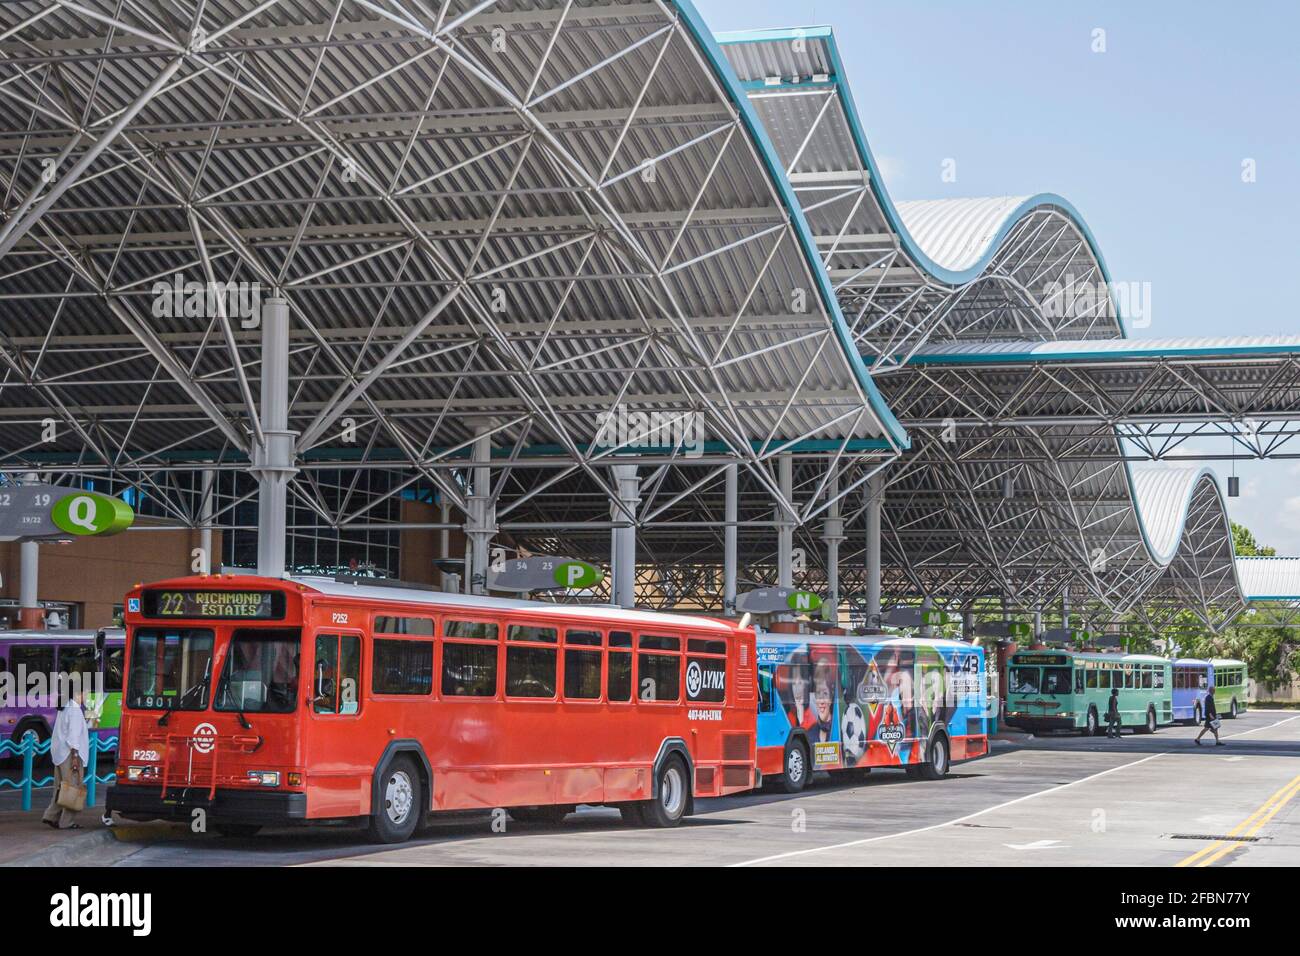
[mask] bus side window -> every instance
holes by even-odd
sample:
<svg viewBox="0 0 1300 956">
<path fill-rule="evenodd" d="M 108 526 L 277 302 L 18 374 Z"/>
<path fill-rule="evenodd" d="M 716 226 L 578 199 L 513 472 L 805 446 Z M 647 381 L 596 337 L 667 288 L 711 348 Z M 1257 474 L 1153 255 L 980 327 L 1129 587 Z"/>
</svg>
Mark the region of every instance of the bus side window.
<svg viewBox="0 0 1300 956">
<path fill-rule="evenodd" d="M 609 702 L 627 702 L 631 700 L 632 684 L 632 636 L 630 632 L 622 631 L 610 631 L 608 637 L 608 647 L 607 698 Z"/>
<path fill-rule="evenodd" d="M 1085 677 L 1083 668 L 1075 669 L 1075 693 L 1082 693 L 1084 690 Z"/>
<path fill-rule="evenodd" d="M 759 667 L 759 674 L 760 712 L 767 712 L 773 710 L 773 687 L 774 675 L 772 667 Z"/>
</svg>

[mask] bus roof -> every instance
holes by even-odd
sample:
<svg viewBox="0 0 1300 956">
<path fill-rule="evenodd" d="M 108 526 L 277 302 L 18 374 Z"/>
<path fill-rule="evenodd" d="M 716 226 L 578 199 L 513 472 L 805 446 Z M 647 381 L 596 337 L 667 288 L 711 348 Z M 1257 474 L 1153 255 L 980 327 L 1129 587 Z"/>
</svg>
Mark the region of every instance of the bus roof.
<svg viewBox="0 0 1300 956">
<path fill-rule="evenodd" d="M 1238 659 L 1226 658 L 1213 658 L 1209 660 L 1215 667 L 1240 665 L 1245 666 L 1246 662 Z"/>
<path fill-rule="evenodd" d="M 378 603 L 420 604 L 488 611 L 524 611 L 534 615 L 549 617 L 565 617 L 592 620 L 607 620 L 614 611 L 621 621 L 640 626 L 684 627 L 731 634 L 739 630 L 739 623 L 716 618 L 624 609 L 613 605 L 582 605 L 502 598 L 427 590 L 416 587 L 397 587 L 336 581 L 330 577 L 292 576 L 282 579 L 245 575 L 213 576 L 179 578 L 143 585 L 147 588 L 159 587 L 230 586 L 240 587 L 296 585 L 319 594 L 343 598 L 359 598 Z"/>
<path fill-rule="evenodd" d="M 1021 654 L 1045 654 L 1050 653 L 1066 655 L 1074 659 L 1115 661 L 1121 662 L 1172 663 L 1169 659 L 1157 655 L 1139 654 L 1128 654 L 1117 652 L 1088 652 L 1065 649 L 1055 649 L 1033 650 L 1023 649 L 1012 655 L 1013 660 Z"/>
<path fill-rule="evenodd" d="M 808 644 L 862 646 L 936 647 L 968 649 L 979 647 L 977 645 L 950 639 L 929 639 L 910 637 L 891 637 L 883 635 L 816 635 L 758 631 L 757 636 L 760 644 Z"/>
<path fill-rule="evenodd" d="M 36 629 L 18 629 L 8 630 L 0 629 L 0 640 L 6 641 L 21 640 L 30 640 L 52 642 L 85 642 L 94 640 L 99 631 L 91 629 L 52 630 Z M 124 637 L 125 631 L 121 628 L 103 628 L 107 637 Z"/>
<path fill-rule="evenodd" d="M 1207 665 L 1211 663 L 1209 660 L 1196 658 L 1176 658 L 1172 661 L 1176 665 Z"/>
</svg>

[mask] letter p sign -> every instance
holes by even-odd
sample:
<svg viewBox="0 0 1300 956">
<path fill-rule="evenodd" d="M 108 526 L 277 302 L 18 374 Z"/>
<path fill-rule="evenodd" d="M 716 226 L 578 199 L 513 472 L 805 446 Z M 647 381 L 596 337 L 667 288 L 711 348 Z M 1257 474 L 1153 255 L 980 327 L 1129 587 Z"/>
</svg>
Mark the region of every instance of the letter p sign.
<svg viewBox="0 0 1300 956">
<path fill-rule="evenodd" d="M 600 582 L 603 577 L 603 573 L 595 567 L 582 561 L 567 561 L 559 563 L 554 572 L 554 581 L 562 587 L 572 589 L 590 588 Z"/>
</svg>

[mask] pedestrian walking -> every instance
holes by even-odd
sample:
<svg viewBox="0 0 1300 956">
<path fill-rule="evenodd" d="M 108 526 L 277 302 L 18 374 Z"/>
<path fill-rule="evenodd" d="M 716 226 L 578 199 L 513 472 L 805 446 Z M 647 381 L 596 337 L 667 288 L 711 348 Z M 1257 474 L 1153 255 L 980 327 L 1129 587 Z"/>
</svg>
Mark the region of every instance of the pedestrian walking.
<svg viewBox="0 0 1300 956">
<path fill-rule="evenodd" d="M 1213 734 L 1216 746 L 1225 746 L 1224 742 L 1220 739 L 1219 732 L 1220 722 L 1214 700 L 1214 688 L 1212 684 L 1208 689 L 1203 704 L 1203 726 L 1194 741 L 1196 745 L 1201 746 L 1201 739 L 1207 731 Z"/>
<path fill-rule="evenodd" d="M 1107 726 L 1106 737 L 1111 738 L 1119 738 L 1121 722 L 1119 704 L 1118 689 L 1113 688 L 1110 695 L 1106 714 Z"/>
<path fill-rule="evenodd" d="M 79 685 L 69 695 L 57 715 L 51 738 L 51 758 L 55 768 L 55 779 L 50 803 L 41 820 L 48 826 L 60 829 L 80 829 L 81 825 L 76 822 L 76 814 L 84 805 L 85 790 L 83 776 L 89 753 L 89 732 L 83 708 L 85 692 Z M 80 794 L 80 805 L 75 797 Z"/>
</svg>

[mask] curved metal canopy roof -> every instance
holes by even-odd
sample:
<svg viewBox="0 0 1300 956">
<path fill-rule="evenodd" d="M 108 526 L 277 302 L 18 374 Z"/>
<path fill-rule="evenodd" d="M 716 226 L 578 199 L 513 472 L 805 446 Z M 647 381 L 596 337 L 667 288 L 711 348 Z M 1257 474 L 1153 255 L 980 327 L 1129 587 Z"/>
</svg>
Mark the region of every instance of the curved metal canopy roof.
<svg viewBox="0 0 1300 956">
<path fill-rule="evenodd" d="M 290 427 L 299 433 L 294 495 L 329 528 L 365 516 L 311 480 L 312 467 L 390 468 L 465 508 L 464 458 L 475 435 L 489 435 L 497 459 L 494 498 L 517 543 L 539 550 L 605 555 L 610 521 L 631 519 L 603 465 L 634 459 L 646 478 L 637 519 L 648 560 L 676 578 L 658 588 L 662 604 L 705 591 L 720 548 L 723 468 L 741 463 L 739 536 L 750 579 L 769 578 L 773 521 L 797 522 L 813 556 L 820 552 L 816 519 L 840 510 L 855 535 L 866 476 L 909 448 L 910 437 L 890 408 L 914 405 L 917 359 L 968 343 L 1120 340 L 1125 333 L 1109 293 L 1063 309 L 1062 290 L 1111 278 L 1079 214 L 1058 195 L 893 203 L 883 187 L 829 27 L 724 37 L 720 50 L 687 0 L 538 0 L 178 2 L 159 7 L 132 0 L 24 0 L 0 5 L 0 300 L 3 304 L 0 469 L 141 476 L 164 499 L 184 468 L 244 466 L 258 449 L 259 333 L 250 318 L 213 307 L 200 316 L 164 307 L 170 281 L 235 282 L 287 300 L 292 322 Z M 1185 507 L 1181 522 L 1147 519 L 1114 431 L 1067 424 L 1039 433 L 976 422 L 975 440 L 948 447 L 926 414 L 917 448 L 889 473 L 887 589 L 961 603 L 996 594 L 1028 608 L 1062 594 L 1127 609 L 1158 579 L 1220 559 L 1223 504 L 1207 475 L 1167 480 Z M 619 409 L 705 423 L 695 451 L 653 433 L 603 439 L 601 426 Z M 797 453 L 790 497 L 779 488 L 775 455 Z M 1233 603 L 1216 583 L 1199 607 Z M 969 397 L 930 392 L 926 401 L 964 406 Z M 1023 494 L 1001 492 L 1008 475 Z"/>
</svg>

